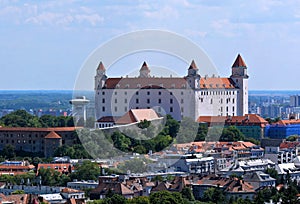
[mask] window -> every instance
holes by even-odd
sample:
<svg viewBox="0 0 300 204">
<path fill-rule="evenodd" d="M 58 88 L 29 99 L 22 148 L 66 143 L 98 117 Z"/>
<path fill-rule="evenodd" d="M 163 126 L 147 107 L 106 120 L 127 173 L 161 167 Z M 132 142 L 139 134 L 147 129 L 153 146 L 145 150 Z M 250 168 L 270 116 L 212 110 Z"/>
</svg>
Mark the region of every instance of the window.
<svg viewBox="0 0 300 204">
<path fill-rule="evenodd" d="M 170 112 L 173 112 L 173 107 L 170 107 Z"/>
<path fill-rule="evenodd" d="M 117 111 L 117 107 L 115 105 L 114 109 L 116 113 Z"/>
<path fill-rule="evenodd" d="M 158 94 L 161 95 L 161 91 L 159 91 Z"/>
<path fill-rule="evenodd" d="M 138 104 L 139 103 L 139 99 L 136 99 L 136 103 Z"/>
<path fill-rule="evenodd" d="M 127 99 L 125 97 L 124 102 L 125 103 L 127 103 Z"/>
<path fill-rule="evenodd" d="M 170 104 L 173 104 L 173 99 L 170 99 Z"/>
<path fill-rule="evenodd" d="M 150 99 L 147 99 L 147 104 L 149 104 L 150 103 Z"/>
<path fill-rule="evenodd" d="M 171 93 L 170 91 L 170 95 L 173 95 L 172 91 Z"/>
<path fill-rule="evenodd" d="M 103 98 L 102 101 L 102 103 L 105 103 L 105 98 Z"/>
<path fill-rule="evenodd" d="M 150 95 L 150 91 L 147 91 L 147 95 Z"/>
<path fill-rule="evenodd" d="M 184 93 L 185 92 L 181 91 L 181 95 L 184 95 Z"/>
<path fill-rule="evenodd" d="M 104 113 L 105 111 L 105 107 L 103 105 L 102 110 Z"/>
<path fill-rule="evenodd" d="M 136 95 L 139 95 L 139 92 L 137 90 Z"/>
<path fill-rule="evenodd" d="M 103 90 L 102 95 L 105 95 L 105 92 Z"/>
<path fill-rule="evenodd" d="M 117 95 L 117 91 L 115 91 L 114 94 Z"/>
<path fill-rule="evenodd" d="M 126 108 L 125 106 L 124 111 L 127 112 L 127 107 Z"/>
<path fill-rule="evenodd" d="M 117 99 L 115 99 L 115 103 L 117 103 Z"/>
<path fill-rule="evenodd" d="M 181 108 L 181 112 L 183 113 L 184 112 L 184 108 L 182 106 Z"/>
<path fill-rule="evenodd" d="M 160 104 L 161 103 L 161 99 L 158 99 L 158 103 Z"/>
<path fill-rule="evenodd" d="M 181 99 L 181 104 L 183 104 L 184 103 L 184 99 Z"/>
<path fill-rule="evenodd" d="M 127 91 L 125 91 L 124 94 L 127 95 Z"/>
</svg>

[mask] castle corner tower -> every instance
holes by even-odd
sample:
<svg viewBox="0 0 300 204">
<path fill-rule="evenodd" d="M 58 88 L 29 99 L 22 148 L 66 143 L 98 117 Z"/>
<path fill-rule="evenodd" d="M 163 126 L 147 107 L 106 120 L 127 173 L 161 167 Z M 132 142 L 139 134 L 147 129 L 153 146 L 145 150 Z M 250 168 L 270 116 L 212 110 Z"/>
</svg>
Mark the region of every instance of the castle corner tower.
<svg viewBox="0 0 300 204">
<path fill-rule="evenodd" d="M 247 74 L 247 67 L 243 59 L 239 53 L 235 61 L 232 66 L 232 74 L 230 77 L 234 82 L 236 86 L 239 90 L 237 92 L 237 115 L 242 116 L 246 114 L 248 114 L 248 80 L 249 76 Z"/>
</svg>

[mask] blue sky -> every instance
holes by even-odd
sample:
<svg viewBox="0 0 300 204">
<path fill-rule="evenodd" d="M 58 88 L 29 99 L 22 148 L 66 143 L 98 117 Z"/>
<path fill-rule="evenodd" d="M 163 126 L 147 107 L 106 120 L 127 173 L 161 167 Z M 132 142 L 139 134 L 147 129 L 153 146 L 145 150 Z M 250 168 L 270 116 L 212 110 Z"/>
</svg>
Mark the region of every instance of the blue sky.
<svg viewBox="0 0 300 204">
<path fill-rule="evenodd" d="M 159 1 L 125 0 L 113 1 L 103 0 L 99 1 L 93 0 L 86 1 L 72 0 L 32 1 L 0 0 L 0 65 L 1 69 L 0 82 L 0 90 L 13 89 L 72 89 L 82 65 L 89 55 L 99 46 L 115 37 L 129 32 L 146 29 L 159 29 L 174 32 L 191 40 L 203 49 L 216 66 L 221 76 L 229 76 L 231 66 L 237 54 L 240 53 L 248 66 L 249 80 L 249 88 L 253 90 L 268 89 L 276 90 L 299 89 L 300 59 L 300 0 L 294 0 L 279 1 L 275 0 L 254 0 L 250 1 L 238 0 L 228 0 L 224 1 L 214 0 L 163 0 Z M 116 65 L 124 66 L 124 72 L 139 68 L 143 62 L 140 54 L 136 61 L 125 59 L 119 61 Z M 175 71 L 180 75 L 186 74 L 186 67 L 179 67 Z M 201 62 L 196 62 L 199 68 L 201 69 Z M 157 60 L 163 60 L 162 56 Z"/>
</svg>

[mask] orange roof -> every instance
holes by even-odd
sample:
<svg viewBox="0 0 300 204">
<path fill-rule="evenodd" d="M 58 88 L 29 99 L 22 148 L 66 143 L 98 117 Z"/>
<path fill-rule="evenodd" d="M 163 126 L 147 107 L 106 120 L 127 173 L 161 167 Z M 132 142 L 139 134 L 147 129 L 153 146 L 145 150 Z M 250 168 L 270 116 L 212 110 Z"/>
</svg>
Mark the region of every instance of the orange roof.
<svg viewBox="0 0 300 204">
<path fill-rule="evenodd" d="M 53 131 L 52 131 L 44 137 L 47 139 L 61 139 L 61 138 L 58 134 Z"/>
<path fill-rule="evenodd" d="M 229 78 L 222 78 L 210 77 L 206 77 L 202 78 L 201 76 L 200 83 L 200 88 L 213 89 L 235 89 L 235 86 L 233 80 Z"/>
<path fill-rule="evenodd" d="M 238 125 L 255 124 L 263 126 L 267 124 L 268 122 L 257 114 L 245 114 L 245 116 L 200 116 L 197 120 L 197 122 L 203 122 L 211 124 L 224 124 L 228 125 L 232 124 L 234 125 Z"/>
<path fill-rule="evenodd" d="M 72 165 L 69 163 L 50 163 L 42 164 L 44 163 L 39 163 L 37 169 L 37 174 L 38 172 L 41 168 L 47 169 L 48 168 L 53 169 L 57 171 L 62 173 L 67 172 L 69 171 L 69 167 Z"/>
<path fill-rule="evenodd" d="M 280 149 L 283 149 L 294 148 L 300 145 L 300 142 L 296 142 L 284 141 L 286 142 L 282 142 L 280 145 Z"/>
<path fill-rule="evenodd" d="M 182 88 L 187 86 L 187 82 L 185 77 L 180 78 L 178 77 L 171 77 L 173 78 L 165 77 L 149 77 L 145 78 L 137 77 L 133 78 L 133 77 L 129 78 L 125 77 L 127 78 L 108 78 L 105 83 L 105 88 L 110 89 L 114 89 L 118 88 L 123 89 L 135 89 L 146 88 L 159 89 L 163 88 L 170 89 L 182 89 Z M 231 80 L 233 79 L 227 78 L 205 77 L 201 77 L 200 82 L 200 88 L 209 89 L 236 89 L 234 81 Z"/>
<path fill-rule="evenodd" d="M 275 124 L 284 125 L 289 125 L 296 124 L 300 124 L 300 119 L 291 119 L 287 120 L 280 120 Z"/>
<path fill-rule="evenodd" d="M 240 55 L 239 53 L 233 65 L 231 66 L 234 67 L 247 67 L 244 61 Z"/>
<path fill-rule="evenodd" d="M 198 69 L 194 60 L 193 59 L 190 65 L 189 69 L 193 69 L 198 70 Z"/>
<path fill-rule="evenodd" d="M 97 70 L 105 71 L 106 70 L 104 65 L 103 64 L 101 60 L 98 66 Z"/>
<path fill-rule="evenodd" d="M 159 118 L 155 111 L 152 109 L 131 109 L 123 116 L 116 121 L 116 124 L 128 124 L 142 121 L 146 119 L 146 120 L 150 120 L 157 119 Z"/>
<path fill-rule="evenodd" d="M 47 128 L 43 128 L 27 127 L 0 127 L 0 131 L 22 131 L 26 132 L 24 131 L 33 132 L 35 131 L 40 132 L 49 132 L 53 131 L 58 132 L 70 131 L 74 131 L 79 128 L 73 127 L 61 127 Z"/>
</svg>

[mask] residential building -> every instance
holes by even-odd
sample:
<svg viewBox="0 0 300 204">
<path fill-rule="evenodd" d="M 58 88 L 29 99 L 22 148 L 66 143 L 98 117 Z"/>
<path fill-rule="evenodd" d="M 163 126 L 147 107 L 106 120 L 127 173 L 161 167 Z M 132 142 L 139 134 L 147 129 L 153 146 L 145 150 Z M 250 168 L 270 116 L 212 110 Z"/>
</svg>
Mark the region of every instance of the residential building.
<svg viewBox="0 0 300 204">
<path fill-rule="evenodd" d="M 196 63 L 192 61 L 188 69 L 188 74 L 183 77 L 166 77 L 150 76 L 150 69 L 145 61 L 140 70 L 140 75 L 137 77 L 127 77 L 109 78 L 106 74 L 106 69 L 101 61 L 99 64 L 95 78 L 95 99 L 96 115 L 97 119 L 104 117 L 112 117 L 121 116 L 131 109 L 148 109 L 153 108 L 160 114 L 169 114 L 178 121 L 183 117 L 189 117 L 195 120 L 200 116 L 206 115 L 213 116 L 229 116 L 244 115 L 248 113 L 248 83 L 247 66 L 242 58 L 239 54 L 232 66 L 230 78 L 221 78 L 217 76 L 208 77 L 199 75 Z"/>
<path fill-rule="evenodd" d="M 74 144 L 78 144 L 78 138 L 76 132 L 76 127 L 67 127 L 45 128 L 19 127 L 0 127 L 0 150 L 2 150 L 6 145 L 10 145 L 14 146 L 16 151 L 21 151 L 30 152 L 46 156 L 47 157 L 51 157 L 56 149 L 62 145 L 68 145 L 70 146 Z"/>
<path fill-rule="evenodd" d="M 201 157 L 197 158 L 196 156 L 191 156 L 189 157 L 183 157 L 180 159 L 175 163 L 172 166 L 175 170 L 176 171 L 189 173 L 194 174 L 198 174 L 202 175 L 209 174 L 213 173 L 215 170 L 214 158 L 212 157 Z"/>
<path fill-rule="evenodd" d="M 246 114 L 243 116 L 200 116 L 197 120 L 197 122 L 202 123 L 206 123 L 209 127 L 218 126 L 225 127 L 234 126 L 242 132 L 245 137 L 247 137 L 254 138 L 259 140 L 260 139 L 264 136 L 264 129 L 268 123 L 265 119 L 256 114 Z"/>
<path fill-rule="evenodd" d="M 265 131 L 265 137 L 268 137 L 274 139 L 284 139 L 292 135 L 300 135 L 300 119 L 291 119 L 287 120 L 281 120 L 276 123 L 266 126 Z"/>
<path fill-rule="evenodd" d="M 271 175 L 265 173 L 261 171 L 257 171 L 252 173 L 247 173 L 244 175 L 243 176 L 243 180 L 247 182 L 253 186 L 255 190 L 257 190 L 264 187 L 275 187 L 276 183 L 276 179 L 275 179 L 269 176 Z"/>
</svg>

